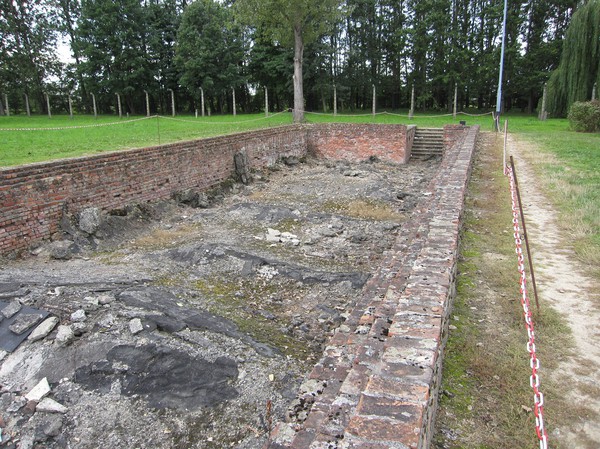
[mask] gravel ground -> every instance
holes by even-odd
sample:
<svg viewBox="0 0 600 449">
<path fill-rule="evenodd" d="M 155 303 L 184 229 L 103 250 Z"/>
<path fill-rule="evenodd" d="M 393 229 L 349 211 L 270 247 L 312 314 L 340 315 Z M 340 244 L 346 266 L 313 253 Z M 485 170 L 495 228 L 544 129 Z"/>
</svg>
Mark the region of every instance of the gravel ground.
<svg viewBox="0 0 600 449">
<path fill-rule="evenodd" d="M 436 172 L 438 159 L 398 166 L 375 161 L 353 164 L 318 161 L 289 161 L 257 174 L 248 186 L 229 182 L 206 195 L 185 191 L 173 201 L 131 207 L 101 215 L 95 227 L 80 216 L 63 220 L 65 233 L 24 260 L 0 262 L 0 308 L 17 305 L 49 311 L 58 323 L 48 335 L 36 341 L 27 340 L 11 353 L 0 350 L 0 448 L 259 448 L 265 443 L 272 422 L 284 419 L 307 373 L 320 356 L 327 338 L 343 324 L 370 275 L 402 229 L 402 224 L 421 196 L 421 191 Z M 44 398 L 32 399 L 31 390 L 45 378 L 49 385 Z"/>
</svg>

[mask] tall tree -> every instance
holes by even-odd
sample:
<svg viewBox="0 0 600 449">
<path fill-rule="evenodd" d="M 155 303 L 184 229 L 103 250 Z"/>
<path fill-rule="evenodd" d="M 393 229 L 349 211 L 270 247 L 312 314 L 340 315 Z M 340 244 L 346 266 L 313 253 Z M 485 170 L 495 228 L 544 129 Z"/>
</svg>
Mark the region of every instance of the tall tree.
<svg viewBox="0 0 600 449">
<path fill-rule="evenodd" d="M 341 0 L 238 0 L 237 3 L 240 19 L 247 23 L 256 27 L 263 26 L 270 34 L 274 40 L 288 46 L 294 45 L 294 73 L 293 77 L 294 91 L 294 107 L 293 116 L 296 123 L 304 121 L 303 59 L 305 45 L 314 41 L 334 22 L 341 16 Z"/>
<path fill-rule="evenodd" d="M 78 46 L 85 61 L 81 63 L 80 68 L 91 93 L 97 94 L 101 108 L 106 111 L 115 103 L 115 93 L 122 95 L 127 110 L 133 114 L 145 108 L 142 90 L 150 88 L 154 83 L 150 72 L 147 54 L 146 24 L 144 11 L 139 0 L 82 0 L 81 13 L 76 33 Z"/>
<path fill-rule="evenodd" d="M 0 0 L 0 35 L 2 39 L 1 54 L 0 83 L 5 89 L 9 89 L 14 93 L 31 95 L 32 100 L 37 99 L 41 110 L 44 106 L 43 94 L 47 77 L 58 72 L 58 60 L 56 54 L 56 42 L 58 34 L 58 22 L 56 14 L 56 5 L 54 0 Z"/>
<path fill-rule="evenodd" d="M 214 0 L 199 0 L 188 5 L 184 11 L 177 35 L 177 44 L 175 62 L 181 74 L 179 81 L 197 100 L 199 96 L 201 87 L 208 95 L 211 102 L 216 101 L 212 106 L 222 111 L 231 88 L 239 87 L 243 82 L 241 64 L 244 55 L 242 34 L 239 26 L 234 23 L 232 9 Z"/>
<path fill-rule="evenodd" d="M 580 7 L 574 14 L 566 33 L 559 67 L 553 73 L 549 82 L 548 111 L 555 116 L 564 116 L 573 102 L 589 100 L 594 84 L 600 85 L 600 0 L 589 0 L 586 4 Z"/>
</svg>

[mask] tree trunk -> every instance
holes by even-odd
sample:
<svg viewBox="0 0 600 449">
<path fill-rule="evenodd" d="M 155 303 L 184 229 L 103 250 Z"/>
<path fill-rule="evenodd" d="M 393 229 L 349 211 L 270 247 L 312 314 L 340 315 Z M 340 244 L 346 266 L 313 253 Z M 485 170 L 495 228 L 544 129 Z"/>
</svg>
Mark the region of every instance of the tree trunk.
<svg viewBox="0 0 600 449">
<path fill-rule="evenodd" d="M 304 122 L 304 106 L 303 83 L 303 72 L 302 68 L 304 44 L 303 45 L 302 26 L 300 25 L 294 25 L 294 74 L 293 78 L 294 92 L 294 102 L 293 119 L 294 123 L 300 123 Z"/>
</svg>

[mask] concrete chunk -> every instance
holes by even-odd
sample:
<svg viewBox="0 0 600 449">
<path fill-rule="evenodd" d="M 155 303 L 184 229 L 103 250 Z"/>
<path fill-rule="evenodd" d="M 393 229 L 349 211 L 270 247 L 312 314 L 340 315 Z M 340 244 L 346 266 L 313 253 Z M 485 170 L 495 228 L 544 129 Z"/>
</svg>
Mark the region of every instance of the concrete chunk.
<svg viewBox="0 0 600 449">
<path fill-rule="evenodd" d="M 52 413 L 59 413 L 64 414 L 68 412 L 68 408 L 53 399 L 45 397 L 41 400 L 37 406 L 36 411 Z"/>
<path fill-rule="evenodd" d="M 2 315 L 7 318 L 10 318 L 20 311 L 22 306 L 20 302 L 16 300 L 12 300 L 3 310 L 2 308 Z"/>
<path fill-rule="evenodd" d="M 51 392 L 50 386 L 46 377 L 44 377 L 29 393 L 24 396 L 29 401 L 34 401 L 38 402 L 47 395 Z"/>
<path fill-rule="evenodd" d="M 55 328 L 59 321 L 58 317 L 50 317 L 44 321 L 36 327 L 30 335 L 29 334 L 28 340 L 34 342 L 40 340 L 44 338 Z"/>
</svg>

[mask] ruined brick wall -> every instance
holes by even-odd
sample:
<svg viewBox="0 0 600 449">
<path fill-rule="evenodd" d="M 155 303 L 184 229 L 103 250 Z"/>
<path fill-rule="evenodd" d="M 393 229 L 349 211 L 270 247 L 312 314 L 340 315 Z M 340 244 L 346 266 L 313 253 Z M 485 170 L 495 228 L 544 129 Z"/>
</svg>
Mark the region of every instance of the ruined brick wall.
<svg viewBox="0 0 600 449">
<path fill-rule="evenodd" d="M 310 129 L 308 137 L 308 152 L 319 158 L 337 160 L 346 160 L 354 162 L 366 160 L 373 156 L 383 161 L 399 163 L 406 163 L 409 159 L 415 128 L 397 124 L 384 125 L 370 124 L 344 124 L 336 123 L 314 125 Z"/>
<path fill-rule="evenodd" d="M 147 148 L 10 168 L 0 169 L 0 256 L 25 250 L 58 232 L 63 212 L 76 213 L 84 208 L 93 206 L 108 210 L 123 207 L 128 204 L 168 198 L 176 191 L 190 188 L 207 189 L 229 178 L 234 172 L 233 154 L 245 149 L 252 169 L 271 165 L 280 157 L 286 155 L 302 156 L 306 154 L 306 130 L 298 125 L 277 128 Z"/>
<path fill-rule="evenodd" d="M 446 149 L 451 148 L 456 145 L 463 141 L 467 134 L 466 132 L 470 127 L 463 125 L 445 125 L 443 129 L 444 131 L 443 137 L 444 141 L 444 148 Z"/>
</svg>

